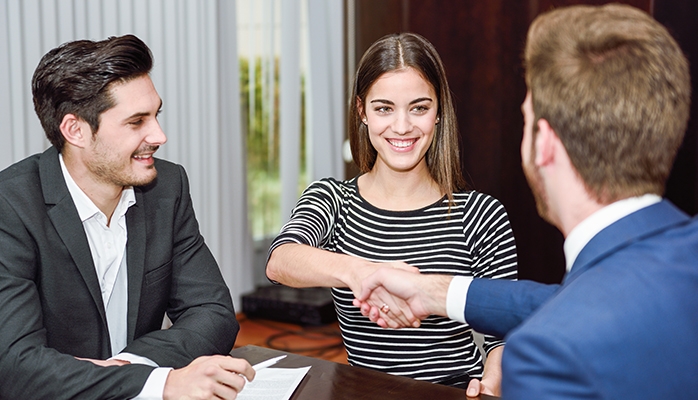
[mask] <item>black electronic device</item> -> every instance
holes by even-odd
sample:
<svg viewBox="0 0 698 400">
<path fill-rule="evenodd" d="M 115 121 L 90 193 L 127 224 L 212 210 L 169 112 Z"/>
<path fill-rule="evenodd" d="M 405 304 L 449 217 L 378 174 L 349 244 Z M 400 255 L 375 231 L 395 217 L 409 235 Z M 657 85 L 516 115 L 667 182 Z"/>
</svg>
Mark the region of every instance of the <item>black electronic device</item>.
<svg viewBox="0 0 698 400">
<path fill-rule="evenodd" d="M 252 319 L 257 318 L 266 319 L 303 325 L 311 325 L 315 326 L 328 324 L 337 320 L 330 289 L 326 288 L 293 288 L 281 285 L 261 286 L 253 292 L 242 296 L 242 311 L 247 317 Z"/>
</svg>

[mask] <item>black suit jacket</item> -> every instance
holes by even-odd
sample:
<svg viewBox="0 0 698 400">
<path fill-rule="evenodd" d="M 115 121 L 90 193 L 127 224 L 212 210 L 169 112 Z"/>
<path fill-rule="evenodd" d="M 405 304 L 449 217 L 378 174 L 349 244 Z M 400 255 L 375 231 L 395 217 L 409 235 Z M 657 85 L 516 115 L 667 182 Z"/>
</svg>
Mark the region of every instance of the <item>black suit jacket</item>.
<svg viewBox="0 0 698 400">
<path fill-rule="evenodd" d="M 109 335 L 101 293 L 85 232 L 62 175 L 56 149 L 51 147 L 42 154 L 37 154 L 15 164 L 0 173 L 0 399 L 31 398 L 130 398 L 139 393 L 153 368 L 141 365 L 103 368 L 73 357 L 105 359 L 111 356 Z M 230 294 L 213 257 L 200 234 L 192 206 L 186 174 L 182 166 L 156 159 L 158 178 L 149 185 L 135 188 L 136 202 L 127 212 L 128 328 L 127 346 L 123 351 L 149 358 L 161 366 L 183 367 L 200 355 L 227 354 L 233 346 L 239 327 L 236 320 Z M 174 324 L 170 329 L 160 330 L 165 312 Z"/>
</svg>

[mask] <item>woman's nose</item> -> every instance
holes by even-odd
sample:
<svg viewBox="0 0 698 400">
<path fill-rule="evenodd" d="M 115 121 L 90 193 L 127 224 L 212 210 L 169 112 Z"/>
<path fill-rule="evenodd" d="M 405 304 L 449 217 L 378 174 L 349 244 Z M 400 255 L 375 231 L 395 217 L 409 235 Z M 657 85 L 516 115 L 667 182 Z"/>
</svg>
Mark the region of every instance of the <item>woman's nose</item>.
<svg viewBox="0 0 698 400">
<path fill-rule="evenodd" d="M 404 135 L 412 131 L 413 125 L 411 121 L 408 113 L 397 112 L 395 120 L 392 125 L 392 129 L 396 134 L 400 135 Z"/>
</svg>

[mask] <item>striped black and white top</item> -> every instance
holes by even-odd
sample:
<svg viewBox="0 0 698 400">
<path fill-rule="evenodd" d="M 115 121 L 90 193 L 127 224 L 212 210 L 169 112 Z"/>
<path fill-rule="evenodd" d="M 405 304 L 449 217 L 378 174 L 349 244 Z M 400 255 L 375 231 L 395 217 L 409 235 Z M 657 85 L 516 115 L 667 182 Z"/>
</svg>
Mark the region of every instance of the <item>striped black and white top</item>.
<svg viewBox="0 0 698 400">
<path fill-rule="evenodd" d="M 447 197 L 422 209 L 411 211 L 391 211 L 376 208 L 363 199 L 358 191 L 357 177 L 344 182 L 328 178 L 313 183 L 305 190 L 293 211 L 289 222 L 284 225 L 270 247 L 270 253 L 281 244 L 292 242 L 306 244 L 330 251 L 360 257 L 374 262 L 401 261 L 419 268 L 422 273 L 437 273 L 501 279 L 516 279 L 517 273 L 516 247 L 506 211 L 499 201 L 488 195 L 472 191 L 454 194 L 454 203 L 449 210 Z M 348 288 L 333 288 L 332 292 L 341 330 L 350 364 L 437 383 L 468 384 L 466 373 L 473 377 L 481 377 L 483 369 L 482 356 L 473 340 L 472 331 L 468 325 L 442 317 L 432 316 L 423 321 L 420 328 L 382 329 L 363 316 L 357 307 L 352 306 L 353 294 Z M 486 352 L 504 343 L 486 335 L 484 347 Z"/>
</svg>

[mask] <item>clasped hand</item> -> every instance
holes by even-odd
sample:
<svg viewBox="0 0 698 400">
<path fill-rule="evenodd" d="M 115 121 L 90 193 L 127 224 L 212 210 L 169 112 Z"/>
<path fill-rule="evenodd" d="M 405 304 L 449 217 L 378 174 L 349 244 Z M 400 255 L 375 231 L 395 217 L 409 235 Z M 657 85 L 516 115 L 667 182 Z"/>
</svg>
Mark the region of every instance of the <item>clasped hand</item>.
<svg viewBox="0 0 698 400">
<path fill-rule="evenodd" d="M 428 292 L 429 281 L 433 276 L 420 274 L 417 268 L 410 270 L 393 268 L 383 266 L 362 280 L 360 293 L 355 293 L 354 305 L 360 308 L 362 314 L 380 326 L 386 328 L 419 327 L 423 319 L 440 309 L 434 298 Z"/>
<path fill-rule="evenodd" d="M 360 293 L 356 297 L 353 304 L 360 308 L 362 314 L 383 328 L 419 327 L 422 320 L 431 315 L 448 316 L 446 301 L 448 289 L 453 276 L 444 275 L 422 274 L 417 270 L 409 270 L 392 268 L 383 266 L 362 280 Z M 500 395 L 501 372 L 500 365 L 502 347 L 490 351 L 482 380 L 472 379 L 469 383 L 466 393 L 467 397 L 475 397 L 482 393 L 493 395 Z"/>
</svg>

